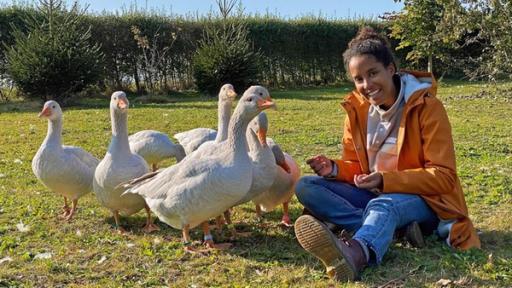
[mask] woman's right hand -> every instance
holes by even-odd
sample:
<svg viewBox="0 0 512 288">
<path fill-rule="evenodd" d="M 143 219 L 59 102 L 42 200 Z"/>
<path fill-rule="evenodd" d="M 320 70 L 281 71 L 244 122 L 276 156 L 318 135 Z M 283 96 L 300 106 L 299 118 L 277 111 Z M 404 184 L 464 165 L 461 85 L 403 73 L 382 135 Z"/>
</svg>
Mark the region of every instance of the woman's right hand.
<svg viewBox="0 0 512 288">
<path fill-rule="evenodd" d="M 306 162 L 313 170 L 318 176 L 327 176 L 331 174 L 333 169 L 333 167 L 332 163 L 330 159 L 323 155 L 318 155 L 306 160 Z"/>
</svg>

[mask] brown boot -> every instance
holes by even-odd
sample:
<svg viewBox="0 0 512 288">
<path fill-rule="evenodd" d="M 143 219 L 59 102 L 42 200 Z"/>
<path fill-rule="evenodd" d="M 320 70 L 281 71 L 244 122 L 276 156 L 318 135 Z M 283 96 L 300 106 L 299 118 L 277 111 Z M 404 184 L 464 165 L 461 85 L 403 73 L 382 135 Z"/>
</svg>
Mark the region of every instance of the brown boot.
<svg viewBox="0 0 512 288">
<path fill-rule="evenodd" d="M 418 248 L 422 248 L 426 246 L 422 231 L 419 224 L 415 221 L 413 221 L 406 226 L 402 228 L 396 230 L 395 234 L 395 238 L 398 239 L 405 238 L 406 241 L 413 247 Z"/>
<path fill-rule="evenodd" d="M 421 229 L 419 225 L 415 220 L 414 222 L 413 222 L 406 226 L 405 237 L 408 242 L 414 247 L 418 248 L 422 248 L 426 246 L 424 239 Z"/>
<path fill-rule="evenodd" d="M 363 249 L 357 241 L 353 239 L 348 240 L 342 239 L 338 239 L 323 223 L 312 216 L 308 215 L 303 215 L 298 218 L 295 223 L 295 232 L 297 239 L 302 247 L 323 262 L 326 268 L 328 276 L 338 281 L 352 281 L 358 278 L 361 270 L 367 265 L 367 261 Z"/>
</svg>

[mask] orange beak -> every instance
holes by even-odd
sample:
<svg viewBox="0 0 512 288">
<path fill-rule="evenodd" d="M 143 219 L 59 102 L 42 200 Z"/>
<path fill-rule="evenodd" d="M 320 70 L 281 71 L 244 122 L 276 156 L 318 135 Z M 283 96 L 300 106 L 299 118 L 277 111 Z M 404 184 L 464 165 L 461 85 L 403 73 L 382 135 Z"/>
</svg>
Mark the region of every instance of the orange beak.
<svg viewBox="0 0 512 288">
<path fill-rule="evenodd" d="M 276 107 L 275 104 L 270 97 L 266 100 L 258 100 L 258 107 L 262 110 L 264 110 L 270 108 L 274 108 Z"/>
<path fill-rule="evenodd" d="M 122 109 L 126 109 L 128 105 L 127 101 L 122 98 L 119 98 L 118 101 L 118 105 L 117 103 L 118 108 Z"/>
<path fill-rule="evenodd" d="M 51 111 L 49 107 L 44 107 L 43 109 L 38 115 L 39 118 L 44 117 L 42 116 L 49 117 L 51 115 Z"/>
<path fill-rule="evenodd" d="M 231 98 L 235 99 L 237 95 L 237 94 L 234 90 L 230 89 L 228 89 L 227 93 L 226 93 L 229 98 Z"/>
<path fill-rule="evenodd" d="M 267 146 L 266 137 L 267 131 L 263 129 L 258 129 L 257 135 L 260 142 L 263 147 L 265 147 Z"/>
<path fill-rule="evenodd" d="M 286 162 L 285 160 L 284 162 L 277 164 L 281 167 L 289 174 L 291 173 L 291 169 L 287 163 Z"/>
</svg>

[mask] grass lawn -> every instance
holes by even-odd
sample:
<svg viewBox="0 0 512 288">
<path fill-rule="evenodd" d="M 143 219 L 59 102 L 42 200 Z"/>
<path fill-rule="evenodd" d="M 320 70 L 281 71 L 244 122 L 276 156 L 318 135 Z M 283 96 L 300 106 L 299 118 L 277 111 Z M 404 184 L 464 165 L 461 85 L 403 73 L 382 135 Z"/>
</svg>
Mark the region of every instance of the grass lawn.
<svg viewBox="0 0 512 288">
<path fill-rule="evenodd" d="M 257 221 L 251 203 L 233 209 L 233 217 L 238 229 L 252 232 L 252 236 L 235 240 L 232 250 L 205 255 L 185 254 L 180 243 L 181 232 L 157 221 L 162 231 L 147 235 L 142 232 L 145 216 L 143 212 L 121 219 L 131 233 L 119 235 L 113 231 L 113 219 L 108 210 L 100 206 L 92 192 L 82 198 L 75 218 L 68 224 L 56 218 L 62 206 L 62 199 L 38 182 L 31 170 L 31 160 L 46 134 L 47 122 L 36 117 L 42 105 L 14 104 L 0 104 L 0 286 L 75 287 L 155 286 L 192 287 L 378 287 L 440 287 L 440 279 L 452 282 L 444 287 L 512 287 L 512 177 L 512 97 L 512 84 L 502 84 L 497 87 L 486 87 L 481 84 L 448 83 L 441 85 L 439 92 L 451 119 L 457 156 L 458 170 L 472 217 L 481 234 L 483 249 L 479 251 L 455 252 L 435 239 L 429 238 L 425 249 L 414 249 L 403 243 L 394 243 L 386 255 L 382 266 L 367 269 L 358 283 L 337 284 L 327 278 L 321 263 L 301 249 L 291 229 L 279 228 L 280 209 L 265 215 L 263 221 Z M 312 173 L 304 164 L 307 157 L 320 153 L 337 158 L 344 114 L 339 104 L 341 97 L 352 87 L 348 84 L 344 87 L 278 91 L 271 91 L 279 110 L 267 112 L 270 122 L 269 135 L 300 163 L 304 174 Z M 140 104 L 132 98 L 129 114 L 129 133 L 149 128 L 172 134 L 197 127 L 216 127 L 216 100 L 188 94 L 174 97 L 166 104 Z M 80 146 L 102 159 L 108 146 L 111 131 L 107 99 L 87 101 L 78 107 L 64 107 L 64 144 Z M 302 208 L 295 198 L 290 209 L 292 219 L 299 217 Z M 193 229 L 192 239 L 201 240 L 200 229 Z M 220 241 L 227 240 L 227 234 L 213 234 Z M 50 255 L 49 259 L 40 259 L 35 255 Z"/>
</svg>

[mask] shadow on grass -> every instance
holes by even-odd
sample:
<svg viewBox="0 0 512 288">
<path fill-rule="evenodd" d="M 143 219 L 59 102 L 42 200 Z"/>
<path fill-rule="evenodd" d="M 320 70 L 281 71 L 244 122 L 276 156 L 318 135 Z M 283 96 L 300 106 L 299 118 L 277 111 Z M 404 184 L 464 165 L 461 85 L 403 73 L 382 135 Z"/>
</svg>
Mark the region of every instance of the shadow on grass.
<svg viewBox="0 0 512 288">
<path fill-rule="evenodd" d="M 228 242 L 234 244 L 231 248 L 222 252 L 261 262 L 267 262 L 278 261 L 284 264 L 290 265 L 301 266 L 311 262 L 311 256 L 301 248 L 295 238 L 293 227 L 286 228 L 280 225 L 281 213 L 281 209 L 264 215 L 264 220 L 256 220 L 256 216 L 243 222 L 239 221 L 233 221 L 237 232 L 250 232 L 251 236 L 245 237 L 241 236 L 234 239 L 230 239 L 232 234 L 229 228 L 225 224 L 221 232 L 215 229 L 211 230 L 215 242 L 220 243 Z M 157 219 L 153 222 L 160 227 L 160 231 L 156 231 L 146 235 L 142 228 L 146 222 L 146 217 L 141 213 L 136 213 L 138 214 L 126 217 L 122 216 L 120 220 L 121 226 L 131 234 L 137 236 L 150 235 L 154 237 L 161 237 L 167 241 L 178 244 L 178 247 L 182 247 L 181 243 L 182 231 L 173 228 Z M 203 238 L 203 233 L 199 226 L 190 230 L 190 235 L 196 246 Z M 115 224 L 113 217 L 104 217 L 104 221 L 110 225 L 114 232 Z M 294 220 L 302 210 L 290 208 L 290 215 Z M 211 226 L 215 223 L 210 222 Z"/>
<path fill-rule="evenodd" d="M 132 106 L 146 108 L 153 107 L 175 109 L 211 109 L 209 106 L 193 104 L 189 105 L 183 103 L 201 102 L 206 103 L 211 102 L 216 109 L 217 98 L 202 96 L 194 92 L 189 92 L 170 95 L 162 95 L 150 96 L 146 95 L 140 96 L 129 95 L 128 97 L 131 102 Z M 278 90 L 271 91 L 272 97 L 276 99 L 290 99 L 308 101 L 323 101 L 342 100 L 343 96 L 352 90 L 350 83 L 339 87 L 318 87 L 300 89 Z M 66 105 L 62 105 L 64 110 L 108 109 L 109 105 L 109 97 L 100 98 L 70 99 Z M 43 102 L 39 100 L 28 100 L 26 101 L 21 101 L 4 103 L 0 103 L 0 113 L 39 112 L 43 106 Z M 241 98 L 238 95 L 237 99 Z"/>
<path fill-rule="evenodd" d="M 151 97 L 143 96 L 138 97 L 128 97 L 130 102 L 130 107 L 139 108 L 139 107 L 148 108 L 152 107 L 165 108 L 172 108 L 170 109 L 181 108 L 208 109 L 210 108 L 205 105 L 191 105 L 187 107 L 184 103 L 202 102 L 207 103 L 211 102 L 214 107 L 216 108 L 217 99 L 198 96 L 185 96 L 181 97 L 161 96 L 155 97 L 153 103 Z M 64 111 L 69 110 L 108 109 L 110 98 L 87 98 L 85 99 L 75 99 L 71 100 L 65 105 L 61 105 Z M 26 101 L 20 101 L 4 103 L 0 103 L 0 113 L 40 112 L 44 103 L 42 101 L 34 100 L 28 100 Z"/>
<path fill-rule="evenodd" d="M 435 286 L 439 280 L 444 279 L 452 283 L 446 287 L 509 287 L 512 274 L 512 252 L 509 248 L 512 244 L 512 231 L 484 231 L 480 236 L 482 243 L 482 249 L 473 249 L 465 251 L 456 251 L 448 246 L 441 240 L 434 236 L 430 236 L 427 240 L 427 247 L 420 249 L 410 247 L 407 243 L 399 242 L 392 244 L 385 256 L 382 265 L 368 268 L 363 275 L 363 280 L 380 285 L 386 284 L 390 287 L 415 287 L 424 286 L 429 283 Z"/>
<path fill-rule="evenodd" d="M 510 258 L 512 258 L 512 231 L 498 231 L 491 230 L 487 231 L 482 231 L 480 235 L 483 250 L 496 251 L 500 251 L 501 254 L 505 253 Z"/>
<path fill-rule="evenodd" d="M 225 252 L 234 255 L 245 258 L 264 263 L 272 262 L 276 261 L 284 265 L 303 266 L 311 262 L 312 257 L 307 252 L 301 248 L 296 239 L 293 227 L 286 227 L 280 224 L 282 213 L 282 209 L 278 208 L 271 212 L 263 214 L 261 219 L 257 218 L 254 210 L 245 205 L 242 207 L 236 207 L 245 215 L 249 215 L 246 220 L 239 221 L 235 220 L 234 225 L 238 233 L 249 232 L 250 235 L 246 237 L 241 236 L 232 241 L 233 247 Z M 220 242 L 229 241 L 231 234 L 228 228 L 224 228 L 221 234 L 215 233 Z M 295 207 L 290 207 L 290 216 L 293 221 L 301 214 L 302 210 Z"/>
</svg>

